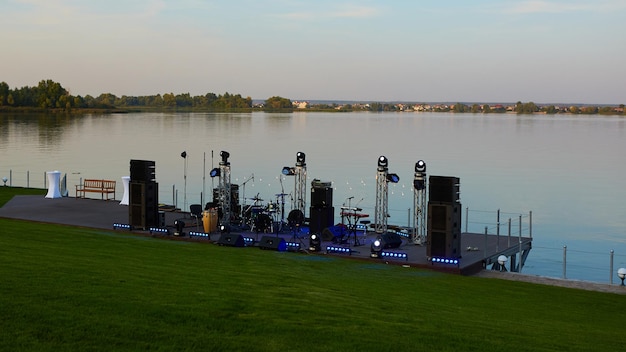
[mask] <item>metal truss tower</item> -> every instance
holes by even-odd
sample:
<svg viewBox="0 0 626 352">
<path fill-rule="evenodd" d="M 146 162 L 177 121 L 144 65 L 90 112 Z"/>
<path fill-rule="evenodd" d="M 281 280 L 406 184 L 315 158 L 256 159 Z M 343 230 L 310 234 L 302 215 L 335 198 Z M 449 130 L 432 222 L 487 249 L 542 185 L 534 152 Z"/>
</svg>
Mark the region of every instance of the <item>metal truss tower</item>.
<svg viewBox="0 0 626 352">
<path fill-rule="evenodd" d="M 303 215 L 305 214 L 306 202 L 306 171 L 305 154 L 302 152 L 298 152 L 296 156 L 297 161 L 295 167 L 295 187 L 294 191 L 295 197 L 295 205 L 294 209 L 297 209 L 301 211 Z"/>
<path fill-rule="evenodd" d="M 412 237 L 412 242 L 418 245 L 422 245 L 426 243 L 426 209 L 427 205 L 426 194 L 426 165 L 423 160 L 419 160 L 415 165 L 415 171 L 413 184 L 414 188 L 414 227 Z"/>
<path fill-rule="evenodd" d="M 230 162 L 228 162 L 229 153 L 225 151 L 221 151 L 220 155 L 222 159 L 219 164 L 219 183 L 218 187 L 219 197 L 219 202 L 221 207 L 222 213 L 222 218 L 221 225 L 230 225 L 231 219 L 231 175 Z"/>
<path fill-rule="evenodd" d="M 376 178 L 376 198 L 374 219 L 375 231 L 377 233 L 385 233 L 387 230 L 388 204 L 388 183 L 387 179 L 388 173 L 388 159 L 384 156 L 380 156 L 378 160 L 378 164 Z"/>
</svg>

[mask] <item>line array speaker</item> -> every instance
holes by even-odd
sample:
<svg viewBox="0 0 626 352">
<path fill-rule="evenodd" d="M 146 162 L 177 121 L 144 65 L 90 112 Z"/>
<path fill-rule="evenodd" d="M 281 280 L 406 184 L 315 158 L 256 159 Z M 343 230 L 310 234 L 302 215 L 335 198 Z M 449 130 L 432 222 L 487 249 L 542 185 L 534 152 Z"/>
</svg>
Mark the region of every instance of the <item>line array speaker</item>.
<svg viewBox="0 0 626 352">
<path fill-rule="evenodd" d="M 311 206 L 309 212 L 310 218 L 309 223 L 309 227 L 310 233 L 321 233 L 325 228 L 333 226 L 334 220 L 334 207 L 315 207 Z"/>
<path fill-rule="evenodd" d="M 444 202 L 453 203 L 459 201 L 460 180 L 458 177 L 442 176 L 437 176 L 431 175 L 429 178 L 428 188 L 429 186 L 429 201 L 438 202 Z"/>
<path fill-rule="evenodd" d="M 318 180 L 314 180 L 311 185 L 311 207 L 333 207 L 333 193 L 332 184 L 329 182 L 321 182 Z"/>
<path fill-rule="evenodd" d="M 131 181 L 140 182 L 156 182 L 155 173 L 155 161 L 140 160 L 136 160 L 132 159 L 130 162 L 130 173 Z"/>
<path fill-rule="evenodd" d="M 145 182 L 135 182 L 131 180 L 129 187 L 129 223 L 134 228 L 147 230 L 150 227 L 158 227 L 160 224 L 158 212 L 158 184 L 155 182 L 143 183 Z"/>
<path fill-rule="evenodd" d="M 428 237 L 427 246 L 427 257 L 459 258 L 461 255 L 461 203 L 433 202 L 428 202 L 428 220 L 427 233 Z"/>
</svg>

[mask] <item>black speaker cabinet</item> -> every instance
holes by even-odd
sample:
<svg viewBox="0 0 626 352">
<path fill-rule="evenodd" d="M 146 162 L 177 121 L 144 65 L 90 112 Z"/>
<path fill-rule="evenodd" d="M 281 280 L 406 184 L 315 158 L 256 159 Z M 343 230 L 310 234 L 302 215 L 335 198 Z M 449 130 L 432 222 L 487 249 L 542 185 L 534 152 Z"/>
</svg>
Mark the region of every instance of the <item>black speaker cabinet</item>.
<svg viewBox="0 0 626 352">
<path fill-rule="evenodd" d="M 266 249 L 280 251 L 286 251 L 287 247 L 285 239 L 280 237 L 274 236 L 263 236 L 259 244 L 259 248 L 262 249 Z"/>
<path fill-rule="evenodd" d="M 137 160 L 130 160 L 130 175 L 131 181 L 140 182 L 156 182 L 155 171 L 155 161 Z"/>
<path fill-rule="evenodd" d="M 315 180 L 312 182 L 311 193 L 311 207 L 332 207 L 333 203 L 332 186 L 330 182 L 322 182 Z"/>
<path fill-rule="evenodd" d="M 461 258 L 461 203 L 433 202 L 429 201 L 428 206 L 427 241 L 427 257 Z"/>
<path fill-rule="evenodd" d="M 150 227 L 156 227 L 160 226 L 160 220 L 158 212 L 158 184 L 154 182 L 145 183 L 132 181 L 132 177 L 129 186 L 129 223 L 133 228 L 146 230 Z"/>
<path fill-rule="evenodd" d="M 221 234 L 220 239 L 219 237 L 218 244 L 220 245 L 238 247 L 244 247 L 245 245 L 244 239 L 242 235 L 241 234 L 237 234 L 223 233 L 225 234 Z"/>
<path fill-rule="evenodd" d="M 434 202 L 444 202 L 453 203 L 459 201 L 460 184 L 460 180 L 458 177 L 442 176 L 437 176 L 431 175 L 429 178 L 428 189 L 429 187 L 429 196 L 428 200 Z"/>
<path fill-rule="evenodd" d="M 309 231 L 311 234 L 315 233 L 319 234 L 327 227 L 333 226 L 334 222 L 334 207 L 315 207 L 311 206 L 309 213 L 310 217 L 309 224 Z"/>
</svg>

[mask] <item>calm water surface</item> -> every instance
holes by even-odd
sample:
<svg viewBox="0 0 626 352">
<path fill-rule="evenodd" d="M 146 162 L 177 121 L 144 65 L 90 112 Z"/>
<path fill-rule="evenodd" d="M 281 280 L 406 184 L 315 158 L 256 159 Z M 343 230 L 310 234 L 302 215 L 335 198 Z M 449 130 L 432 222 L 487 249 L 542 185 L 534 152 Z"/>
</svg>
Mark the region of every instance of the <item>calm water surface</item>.
<svg viewBox="0 0 626 352">
<path fill-rule="evenodd" d="M 524 270 L 528 273 L 560 277 L 562 273 L 563 246 L 567 244 L 567 278 L 607 282 L 610 276 L 609 251 L 615 250 L 615 269 L 626 266 L 625 174 L 626 119 L 618 117 L 531 116 L 428 113 L 295 113 L 287 114 L 140 113 L 73 117 L 50 115 L 0 115 L 0 176 L 11 176 L 13 185 L 24 186 L 43 187 L 45 171 L 58 170 L 67 175 L 69 191 L 84 178 L 118 179 L 129 174 L 130 159 L 155 160 L 160 202 L 181 206 L 199 202 L 203 191 L 209 194 L 218 181 L 209 178 L 209 171 L 219 163 L 221 149 L 230 152 L 232 182 L 240 185 L 240 199 L 258 196 L 266 202 L 275 201 L 278 193 L 293 193 L 294 179 L 280 175 L 282 167 L 295 165 L 297 151 L 306 153 L 307 188 L 313 179 L 333 182 L 333 202 L 337 213 L 349 196 L 374 218 L 376 161 L 382 154 L 389 159 L 389 171 L 400 175 L 400 182 L 389 187 L 390 224 L 407 225 L 413 202 L 412 182 L 415 162 L 422 159 L 426 162 L 428 175 L 460 176 L 462 208 L 469 208 L 468 231 L 483 233 L 485 226 L 495 233 L 496 210 L 500 208 L 502 221 L 532 212 L 534 245 Z M 187 169 L 180 153 L 187 151 Z M 117 198 L 121 198 L 121 181 Z"/>
</svg>

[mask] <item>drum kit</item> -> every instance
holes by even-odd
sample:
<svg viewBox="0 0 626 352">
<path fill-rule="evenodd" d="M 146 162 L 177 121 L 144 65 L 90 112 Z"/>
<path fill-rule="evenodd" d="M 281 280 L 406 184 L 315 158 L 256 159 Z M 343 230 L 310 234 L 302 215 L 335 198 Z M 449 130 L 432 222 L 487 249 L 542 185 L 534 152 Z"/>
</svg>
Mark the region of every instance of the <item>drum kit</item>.
<svg viewBox="0 0 626 352">
<path fill-rule="evenodd" d="M 259 197 L 259 194 L 252 198 L 247 198 L 253 202 L 249 205 L 245 205 L 242 213 L 244 226 L 245 225 L 249 226 L 251 231 L 255 231 L 257 233 L 279 233 L 282 231 L 285 224 L 284 218 L 285 198 L 288 194 L 280 193 L 275 195 L 275 202 L 271 201 L 264 205 L 264 200 Z"/>
</svg>

